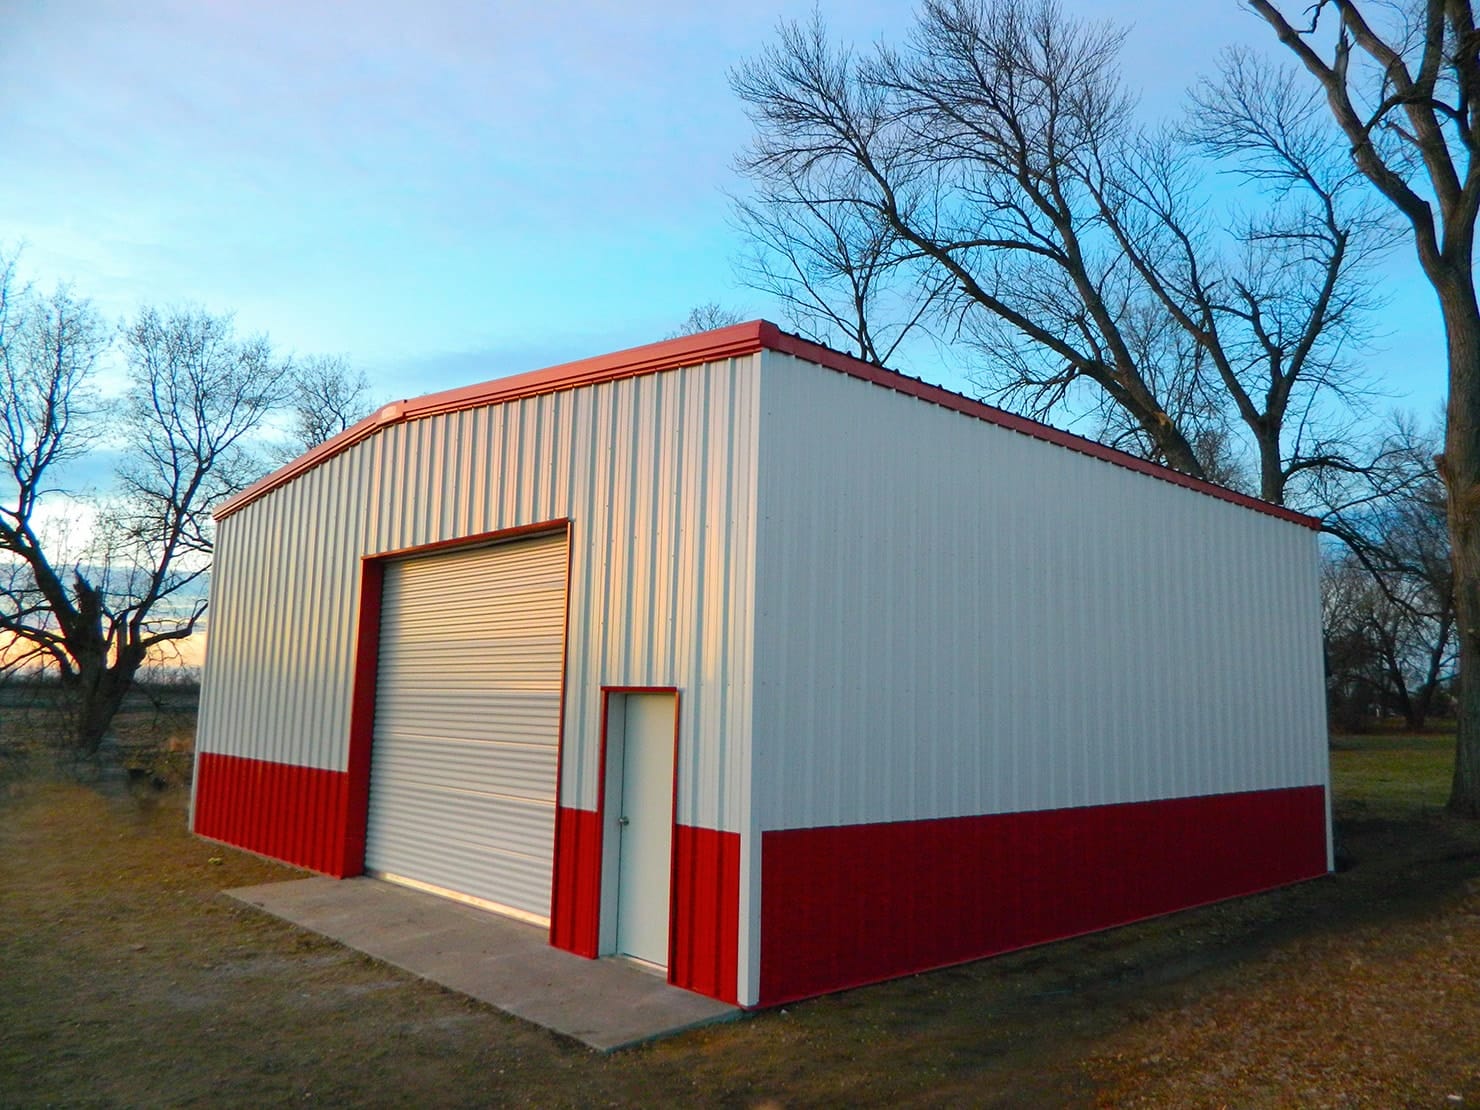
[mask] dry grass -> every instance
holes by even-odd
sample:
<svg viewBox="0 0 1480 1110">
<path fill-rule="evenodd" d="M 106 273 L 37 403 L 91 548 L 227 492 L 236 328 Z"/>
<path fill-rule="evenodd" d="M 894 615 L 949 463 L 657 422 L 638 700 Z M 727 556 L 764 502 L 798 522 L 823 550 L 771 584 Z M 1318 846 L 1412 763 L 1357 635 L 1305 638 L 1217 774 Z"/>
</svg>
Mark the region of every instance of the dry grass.
<svg viewBox="0 0 1480 1110">
<path fill-rule="evenodd" d="M 341 1105 L 851 1105 L 1480 1106 L 1480 828 L 1444 817 L 1445 740 L 1385 737 L 1341 744 L 1335 754 L 1339 822 L 1356 866 L 1334 878 L 1069 942 L 817 1000 L 607 1058 L 222 899 L 220 889 L 295 876 L 292 870 L 189 837 L 179 790 L 31 780 L 10 783 L 0 810 L 0 1106 L 255 1106 L 295 1102 Z"/>
</svg>

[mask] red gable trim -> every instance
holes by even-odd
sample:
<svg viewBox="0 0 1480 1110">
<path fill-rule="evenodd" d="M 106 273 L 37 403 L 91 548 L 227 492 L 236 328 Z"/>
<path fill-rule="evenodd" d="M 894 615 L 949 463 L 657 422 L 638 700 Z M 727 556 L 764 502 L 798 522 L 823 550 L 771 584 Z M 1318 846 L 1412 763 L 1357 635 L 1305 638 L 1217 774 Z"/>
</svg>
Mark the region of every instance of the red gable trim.
<svg viewBox="0 0 1480 1110">
<path fill-rule="evenodd" d="M 1320 528 L 1315 518 L 1197 479 L 1121 451 L 871 364 L 780 330 L 767 320 L 754 321 L 390 404 L 254 484 L 222 505 L 214 515 L 220 521 L 387 426 L 416 419 L 751 354 L 766 349 L 778 351 L 916 398 L 1189 489 L 1312 529 Z"/>
</svg>

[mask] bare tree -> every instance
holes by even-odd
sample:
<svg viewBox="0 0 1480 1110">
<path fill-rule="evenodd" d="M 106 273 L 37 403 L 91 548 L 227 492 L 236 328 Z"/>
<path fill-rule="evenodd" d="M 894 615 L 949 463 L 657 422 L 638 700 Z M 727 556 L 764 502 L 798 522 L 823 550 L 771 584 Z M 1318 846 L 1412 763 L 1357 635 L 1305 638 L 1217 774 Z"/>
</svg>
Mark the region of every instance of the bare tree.
<svg viewBox="0 0 1480 1110">
<path fill-rule="evenodd" d="M 1349 145 L 1352 162 L 1404 223 L 1423 271 L 1438 297 L 1445 325 L 1449 372 L 1449 396 L 1445 446 L 1439 465 L 1447 493 L 1447 516 L 1452 545 L 1461 676 L 1480 668 L 1480 312 L 1474 277 L 1475 224 L 1480 207 L 1480 41 L 1471 0 L 1421 0 L 1369 6 L 1346 0 L 1317 0 L 1293 23 L 1269 0 L 1248 1 L 1315 80 L 1325 97 L 1330 114 Z M 1480 682 L 1461 679 L 1456 763 L 1449 807 L 1455 813 L 1480 819 Z M 1381 14 L 1378 25 L 1368 18 L 1373 10 Z"/>
<path fill-rule="evenodd" d="M 285 461 L 309 450 L 352 426 L 372 413 L 376 406 L 372 398 L 370 383 L 363 370 L 353 369 L 344 356 L 311 356 L 293 363 L 289 379 L 292 420 L 291 437 L 280 461 Z"/>
<path fill-rule="evenodd" d="M 89 380 L 109 339 L 90 306 L 62 291 L 45 302 L 22 296 L 23 309 L 8 316 L 3 346 L 6 391 L 0 399 L 0 441 L 9 487 L 0 510 L 0 631 L 23 646 L 12 663 L 41 663 L 58 676 L 72 712 L 71 739 L 79 754 L 95 752 L 147 655 L 193 634 L 206 608 L 202 585 L 211 546 L 210 507 L 262 473 L 250 440 L 274 406 L 281 403 L 287 367 L 274 357 L 266 339 L 237 340 L 230 319 L 195 310 L 141 311 L 119 336 L 130 379 L 125 396 L 110 405 L 98 403 Z M 42 501 L 64 490 L 64 465 L 107 437 L 122 447 L 116 492 L 102 504 L 97 532 L 80 552 L 56 555 L 41 522 Z"/>
<path fill-rule="evenodd" d="M 1349 508 L 1330 523 L 1330 530 L 1344 538 L 1342 551 L 1328 553 L 1326 574 L 1328 666 L 1340 696 L 1333 700 L 1333 713 L 1351 707 L 1353 695 L 1377 700 L 1384 709 L 1400 713 L 1411 727 L 1421 727 L 1454 666 L 1455 596 L 1443 484 L 1433 463 L 1438 436 L 1418 433 L 1401 420 L 1388 438 L 1392 490 L 1362 502 L 1352 497 Z"/>
<path fill-rule="evenodd" d="M 746 318 L 734 310 L 723 307 L 717 302 L 706 302 L 692 308 L 676 330 L 668 334 L 665 338 L 672 339 L 729 326 L 743 322 Z"/>
<path fill-rule="evenodd" d="M 768 258 L 823 256 L 831 268 L 854 267 L 846 279 L 802 286 L 794 300 L 827 301 L 834 322 L 853 321 L 853 334 L 878 334 L 883 328 L 859 303 L 881 304 L 876 282 L 909 283 L 924 316 L 904 316 L 895 326 L 924 325 L 981 351 L 980 385 L 993 397 L 1042 417 L 1069 403 L 1097 411 L 1108 438 L 1198 477 L 1225 476 L 1231 438 L 1241 435 L 1253 447 L 1259 495 L 1285 504 L 1289 485 L 1322 466 L 1356 467 L 1328 415 L 1341 404 L 1342 354 L 1359 336 L 1372 289 L 1360 278 L 1361 263 L 1383 245 L 1380 224 L 1320 123 L 1316 108 L 1287 77 L 1230 54 L 1221 83 L 1207 85 L 1187 128 L 1155 132 L 1139 127 L 1117 70 L 1121 30 L 1066 17 L 1052 0 L 925 0 L 909 42 L 860 55 L 831 43 L 821 22 L 782 25 L 778 41 L 732 75 L 732 86 L 748 106 L 757 134 L 739 166 L 758 186 L 751 224 L 773 241 Z M 1211 158 L 1236 171 L 1265 201 L 1253 218 L 1215 222 L 1203 184 Z"/>
<path fill-rule="evenodd" d="M 1200 397 L 1212 411 L 1231 416 L 1246 430 L 1259 471 L 1254 491 L 1272 503 L 1288 503 L 1292 481 L 1308 484 L 1315 470 L 1351 471 L 1369 462 L 1347 434 L 1347 404 L 1362 391 L 1346 360 L 1370 333 L 1371 312 L 1379 303 L 1368 262 L 1391 246 L 1391 231 L 1325 127 L 1316 98 L 1301 90 L 1292 71 L 1273 69 L 1242 50 L 1225 51 L 1219 77 L 1201 82 L 1188 120 L 1173 133 L 1138 140 L 1115 185 L 1119 193 L 1111 225 L 1156 302 L 1192 346 L 1191 357 L 1159 364 L 1179 366 L 1187 381 L 1168 385 L 1168 395 Z M 1202 180 L 1211 168 L 1244 183 L 1257 203 L 1247 214 L 1232 213 L 1219 224 L 1207 217 Z M 1326 508 L 1311 498 L 1296 496 L 1309 509 Z"/>
<path fill-rule="evenodd" d="M 99 404 L 88 381 L 109 340 L 105 326 L 92 306 L 61 287 L 48 298 L 15 287 L 13 259 L 0 270 L 0 442 L 6 496 L 0 506 L 0 660 L 6 669 L 22 669 L 64 660 L 67 629 L 55 613 L 58 602 L 67 603 L 66 568 L 54 568 L 43 539 L 40 512 L 43 497 L 58 492 L 53 475 L 85 454 L 99 437 L 93 422 Z"/>
<path fill-rule="evenodd" d="M 1346 548 L 1326 552 L 1322 575 L 1323 629 L 1327 676 L 1328 712 L 1333 728 L 1356 732 L 1378 718 L 1400 716 L 1409 728 L 1420 729 L 1434 711 L 1447 708 L 1453 656 L 1452 622 L 1437 621 L 1391 593 Z"/>
<path fill-rule="evenodd" d="M 1370 574 L 1343 548 L 1323 550 L 1321 572 L 1322 622 L 1328 720 L 1331 729 L 1342 732 L 1360 732 L 1385 712 L 1390 678 L 1373 630 L 1384 623 L 1378 614 L 1386 605 Z"/>
<path fill-rule="evenodd" d="M 787 322 L 800 334 L 819 343 L 846 349 L 863 360 L 884 367 L 911 332 L 924 331 L 950 285 L 946 279 L 916 264 L 921 258 L 866 209 L 851 202 L 832 199 L 833 190 L 785 173 L 778 182 L 762 183 L 755 197 L 734 200 L 735 219 L 750 248 L 738 267 L 746 283 L 778 300 Z"/>
</svg>

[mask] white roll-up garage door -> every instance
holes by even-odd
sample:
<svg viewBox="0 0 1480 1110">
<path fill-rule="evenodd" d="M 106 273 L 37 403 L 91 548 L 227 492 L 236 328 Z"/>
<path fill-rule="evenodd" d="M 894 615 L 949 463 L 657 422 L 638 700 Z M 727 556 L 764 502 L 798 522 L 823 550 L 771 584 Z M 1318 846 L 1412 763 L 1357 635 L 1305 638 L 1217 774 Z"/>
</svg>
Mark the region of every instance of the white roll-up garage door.
<svg viewBox="0 0 1480 1110">
<path fill-rule="evenodd" d="M 550 910 L 567 569 L 566 536 L 556 535 L 389 563 L 385 568 L 365 865 L 371 872 L 452 893 L 547 922 Z"/>
</svg>

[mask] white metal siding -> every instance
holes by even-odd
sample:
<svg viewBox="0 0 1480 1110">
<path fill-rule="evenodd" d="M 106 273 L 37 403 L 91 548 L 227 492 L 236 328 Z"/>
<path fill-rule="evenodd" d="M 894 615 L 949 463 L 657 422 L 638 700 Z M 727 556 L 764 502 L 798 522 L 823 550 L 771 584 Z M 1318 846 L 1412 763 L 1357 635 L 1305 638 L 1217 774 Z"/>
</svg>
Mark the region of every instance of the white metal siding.
<svg viewBox="0 0 1480 1110">
<path fill-rule="evenodd" d="M 768 351 L 762 382 L 754 736 L 755 828 L 777 829 L 1037 810 L 1323 783 L 1327 782 L 1315 536 L 1310 530 Z"/>
<path fill-rule="evenodd" d="M 602 685 L 671 685 L 681 688 L 678 820 L 707 828 L 740 830 L 747 820 L 750 631 L 758 354 L 391 425 L 221 521 L 212 598 L 212 633 L 198 739 L 199 750 L 329 769 L 346 768 L 360 557 L 549 520 L 571 519 L 572 556 L 562 805 L 595 809 Z"/>
<path fill-rule="evenodd" d="M 389 563 L 385 570 L 366 847 L 366 868 L 422 882 L 549 919 L 554 836 L 567 557 L 564 534 Z"/>
</svg>

